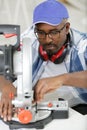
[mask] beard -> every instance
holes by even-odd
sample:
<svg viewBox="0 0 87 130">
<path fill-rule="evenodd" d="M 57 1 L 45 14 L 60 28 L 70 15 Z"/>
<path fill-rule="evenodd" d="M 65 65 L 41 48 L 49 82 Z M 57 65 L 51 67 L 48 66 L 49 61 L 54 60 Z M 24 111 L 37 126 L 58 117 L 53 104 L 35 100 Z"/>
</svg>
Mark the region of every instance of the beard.
<svg viewBox="0 0 87 130">
<path fill-rule="evenodd" d="M 43 51 L 44 49 L 47 53 L 49 57 L 55 54 L 59 51 L 61 47 L 60 48 L 60 43 L 59 46 L 55 44 L 51 43 L 42 45 L 43 47 Z"/>
</svg>

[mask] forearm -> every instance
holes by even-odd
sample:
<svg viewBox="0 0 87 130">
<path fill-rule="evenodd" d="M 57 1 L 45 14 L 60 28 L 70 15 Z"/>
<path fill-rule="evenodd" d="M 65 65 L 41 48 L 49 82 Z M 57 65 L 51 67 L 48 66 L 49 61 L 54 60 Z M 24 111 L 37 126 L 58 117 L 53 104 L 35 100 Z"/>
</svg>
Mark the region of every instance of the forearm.
<svg viewBox="0 0 87 130">
<path fill-rule="evenodd" d="M 39 101 L 43 99 L 44 95 L 45 94 L 53 91 L 63 86 L 70 86 L 82 88 L 87 88 L 87 71 L 79 71 L 81 72 L 67 73 L 56 76 L 47 78 L 44 78 L 39 80 L 34 88 L 35 101 Z"/>
<path fill-rule="evenodd" d="M 4 76 L 0 76 L 0 90 L 1 92 L 5 91 L 5 90 L 10 92 L 10 91 L 14 92 L 15 95 L 16 93 L 16 89 L 11 82 L 12 81 L 6 80 Z"/>
<path fill-rule="evenodd" d="M 79 72 L 75 72 L 61 75 L 62 81 L 62 85 L 71 86 L 73 86 L 83 88 L 87 88 L 87 71 L 81 71 Z"/>
<path fill-rule="evenodd" d="M 4 87 L 11 81 L 7 81 L 4 76 L 0 76 L 0 91 L 2 91 L 3 87 Z"/>
</svg>

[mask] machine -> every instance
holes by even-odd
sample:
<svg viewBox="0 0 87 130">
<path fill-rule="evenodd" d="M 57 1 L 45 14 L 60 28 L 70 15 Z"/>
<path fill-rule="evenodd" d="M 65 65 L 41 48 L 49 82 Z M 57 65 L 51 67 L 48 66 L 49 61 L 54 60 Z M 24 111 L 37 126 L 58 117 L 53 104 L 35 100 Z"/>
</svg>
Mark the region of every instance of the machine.
<svg viewBox="0 0 87 130">
<path fill-rule="evenodd" d="M 10 96 L 13 106 L 13 111 L 12 120 L 7 122 L 7 125 L 8 123 L 10 129 L 29 128 L 43 129 L 45 125 L 52 121 L 54 119 L 64 119 L 68 118 L 69 114 L 68 106 L 68 102 L 62 99 L 58 99 L 57 101 L 49 101 L 37 103 L 32 103 L 33 99 L 32 79 L 32 51 L 31 40 L 28 38 L 24 38 L 22 44 L 20 42 L 20 26 L 18 25 L 0 25 L 0 49 L 0 75 L 4 75 L 7 79 L 12 81 L 14 84 L 16 81 L 17 92 L 17 96 L 13 97 L 14 96 L 11 92 Z M 2 40 L 2 37 L 4 37 L 4 40 Z M 9 44 L 7 41 L 11 42 Z M 12 40 L 9 41 L 9 38 L 10 39 Z M 3 41 L 4 43 L 1 42 Z M 6 39 L 6 43 L 5 42 Z"/>
</svg>

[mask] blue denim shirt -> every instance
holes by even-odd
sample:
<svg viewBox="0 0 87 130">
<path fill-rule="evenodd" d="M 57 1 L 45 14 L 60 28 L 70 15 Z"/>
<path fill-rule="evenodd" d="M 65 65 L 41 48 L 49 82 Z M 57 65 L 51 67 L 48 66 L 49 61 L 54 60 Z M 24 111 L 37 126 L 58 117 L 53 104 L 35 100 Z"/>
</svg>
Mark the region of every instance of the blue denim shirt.
<svg viewBox="0 0 87 130">
<path fill-rule="evenodd" d="M 76 30 L 72 29 L 70 29 L 70 39 L 71 39 L 69 44 L 71 45 L 71 46 L 67 55 L 65 59 L 64 58 L 64 63 L 68 73 L 80 71 L 85 70 L 87 70 L 87 35 L 86 33 L 82 33 Z M 33 86 L 35 86 L 35 85 L 43 72 L 45 67 L 47 63 L 47 62 L 42 60 L 39 55 L 38 50 L 39 43 L 34 34 L 33 28 L 29 28 L 29 29 L 25 31 L 26 32 L 22 34 L 22 38 L 24 37 L 28 37 L 30 38 L 32 43 L 33 61 L 33 67 L 32 78 Z M 74 88 L 78 93 L 80 98 L 82 98 L 86 103 L 87 101 L 87 89 L 77 88 L 76 87 Z"/>
</svg>

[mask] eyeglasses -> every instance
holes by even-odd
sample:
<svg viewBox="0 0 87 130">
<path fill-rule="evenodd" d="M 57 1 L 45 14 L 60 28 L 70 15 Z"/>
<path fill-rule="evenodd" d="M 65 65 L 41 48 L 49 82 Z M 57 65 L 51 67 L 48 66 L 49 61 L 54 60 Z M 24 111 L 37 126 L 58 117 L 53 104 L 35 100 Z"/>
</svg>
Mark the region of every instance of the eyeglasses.
<svg viewBox="0 0 87 130">
<path fill-rule="evenodd" d="M 41 30 L 35 28 L 34 32 L 36 36 L 39 40 L 41 40 L 45 39 L 48 34 L 49 38 L 54 39 L 59 36 L 60 32 L 64 29 L 66 24 L 59 30 L 53 30 L 48 33 L 45 32 Z"/>
</svg>

